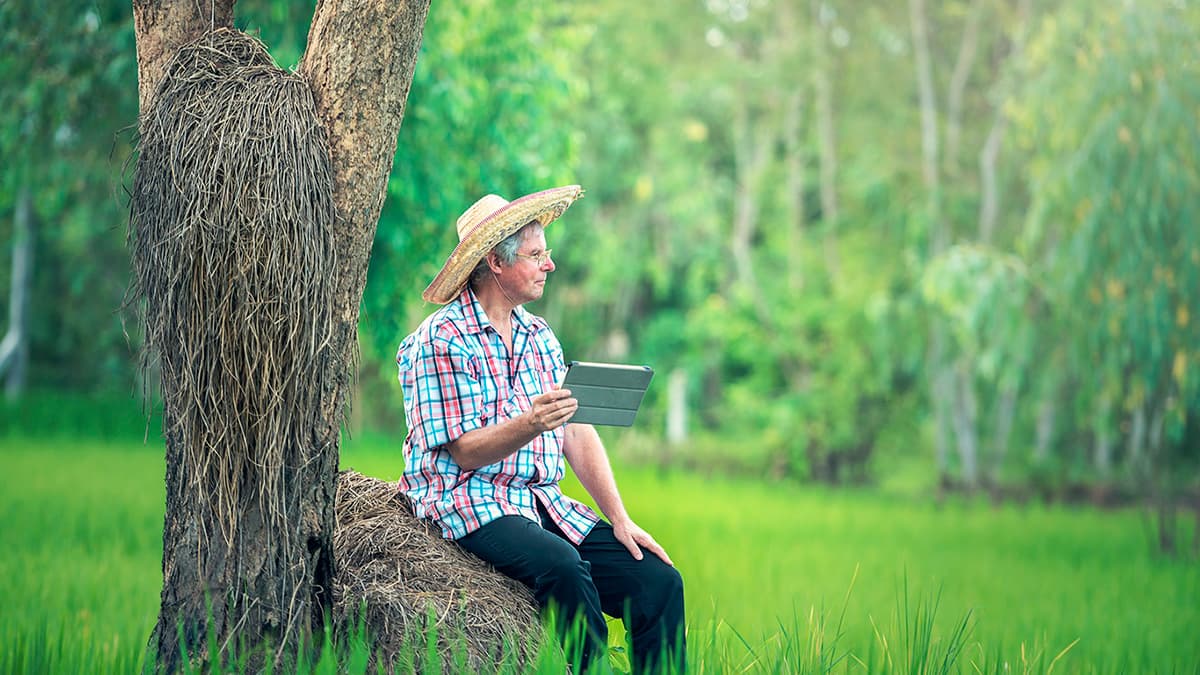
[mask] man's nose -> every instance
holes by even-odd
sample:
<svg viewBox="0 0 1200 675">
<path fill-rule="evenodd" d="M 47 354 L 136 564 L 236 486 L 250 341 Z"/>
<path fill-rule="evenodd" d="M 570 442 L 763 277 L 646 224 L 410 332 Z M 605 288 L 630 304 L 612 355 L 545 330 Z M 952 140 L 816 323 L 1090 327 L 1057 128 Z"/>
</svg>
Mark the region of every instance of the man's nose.
<svg viewBox="0 0 1200 675">
<path fill-rule="evenodd" d="M 557 268 L 552 258 L 547 258 L 545 263 L 543 267 L 547 273 L 552 272 Z"/>
</svg>

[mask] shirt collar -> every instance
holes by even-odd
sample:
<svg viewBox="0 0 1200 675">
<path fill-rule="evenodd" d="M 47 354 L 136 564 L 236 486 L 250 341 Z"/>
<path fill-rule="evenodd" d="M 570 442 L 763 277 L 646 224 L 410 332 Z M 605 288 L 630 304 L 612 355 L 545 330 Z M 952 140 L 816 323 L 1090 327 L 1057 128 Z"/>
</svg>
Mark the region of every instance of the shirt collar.
<svg viewBox="0 0 1200 675">
<path fill-rule="evenodd" d="M 493 326 L 491 322 L 469 283 L 457 300 L 463 316 L 464 330 L 469 334 L 476 334 L 484 332 L 488 328 Z M 513 312 L 513 320 L 514 330 L 520 330 L 531 333 L 535 333 L 545 325 L 539 318 L 531 314 L 521 306 L 517 306 Z"/>
</svg>

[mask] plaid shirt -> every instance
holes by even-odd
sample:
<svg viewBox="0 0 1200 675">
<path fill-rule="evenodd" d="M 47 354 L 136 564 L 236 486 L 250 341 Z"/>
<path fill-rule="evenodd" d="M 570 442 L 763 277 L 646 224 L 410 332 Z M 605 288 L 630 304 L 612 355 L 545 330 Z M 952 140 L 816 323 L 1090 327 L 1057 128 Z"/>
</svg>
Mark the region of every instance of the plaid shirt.
<svg viewBox="0 0 1200 675">
<path fill-rule="evenodd" d="M 473 470 L 462 470 L 445 446 L 469 431 L 516 417 L 531 408 L 530 399 L 554 386 L 566 372 L 560 344 L 545 321 L 519 307 L 513 312 L 512 359 L 498 331 L 493 327 L 469 286 L 459 298 L 428 317 L 399 347 L 397 358 L 409 431 L 404 443 L 406 466 L 398 487 L 411 498 L 417 516 L 438 522 L 446 539 L 459 539 L 502 515 L 520 515 L 540 523 L 536 504 L 540 502 L 560 529 L 576 544 L 581 543 L 599 519 L 590 508 L 565 496 L 558 485 L 564 474 L 563 427 L 543 433 L 501 461 Z"/>
</svg>

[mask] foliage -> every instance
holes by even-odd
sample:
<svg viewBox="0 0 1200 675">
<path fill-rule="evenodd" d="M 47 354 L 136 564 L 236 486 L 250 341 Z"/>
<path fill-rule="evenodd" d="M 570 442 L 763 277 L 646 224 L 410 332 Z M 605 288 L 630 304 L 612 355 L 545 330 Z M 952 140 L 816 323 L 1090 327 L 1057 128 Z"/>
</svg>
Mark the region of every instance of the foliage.
<svg viewBox="0 0 1200 675">
<path fill-rule="evenodd" d="M 1199 173 L 1196 160 L 1200 145 L 1195 116 L 1200 96 L 1200 72 L 1192 55 L 1200 44 L 1200 12 L 1184 3 L 1156 2 L 1136 8 L 1128 3 L 1107 2 L 1097 6 L 1068 6 L 1042 25 L 1025 64 L 1026 92 L 1015 113 L 1031 156 L 1032 180 L 1037 187 L 1024 240 L 1025 254 L 1047 281 L 1049 330 L 1042 330 L 1043 340 L 1059 336 L 1091 364 L 1073 371 L 1073 387 L 1084 415 L 1076 424 L 1095 427 L 1097 434 L 1114 436 L 1133 427 L 1146 428 L 1142 439 L 1132 430 L 1123 457 L 1132 468 L 1200 461 L 1195 439 L 1200 411 L 1200 350 L 1200 323 L 1195 320 L 1195 294 L 1200 285 Z"/>
<path fill-rule="evenodd" d="M 0 141 L 5 169 L 0 175 L 0 241 L 9 242 L 16 196 L 23 187 L 31 190 L 34 207 L 35 250 L 31 313 L 31 378 L 42 387 L 83 388 L 133 384 L 129 353 L 116 310 L 121 300 L 128 267 L 124 244 L 124 213 L 118 198 L 121 171 L 130 151 L 117 134 L 134 122 L 136 114 L 136 64 L 128 3 L 112 1 L 81 3 L 0 3 Z M 6 245 L 0 265 L 0 290 L 7 301 L 9 252 Z"/>
<path fill-rule="evenodd" d="M 362 358 L 352 429 L 404 433 L 392 354 L 399 340 L 433 309 L 417 298 L 455 244 L 454 219 L 478 197 L 491 191 L 509 198 L 556 184 L 581 183 L 588 195 L 548 232 L 559 267 L 535 311 L 551 320 L 570 358 L 646 362 L 658 372 L 637 426 L 646 439 L 663 444 L 672 374 L 683 378 L 688 439 L 660 454 L 682 464 L 703 465 L 719 446 L 723 465 L 824 481 L 887 481 L 883 466 L 923 461 L 929 481 L 1060 487 L 1082 481 L 1142 488 L 1157 466 L 1187 491 L 1196 489 L 1200 442 L 1200 323 L 1192 299 L 1200 292 L 1196 110 L 1200 102 L 1195 60 L 1200 24 L 1193 2 L 950 0 L 926 4 L 936 125 L 927 138 L 917 93 L 912 3 L 774 3 L 757 0 L 573 2 L 504 8 L 474 0 L 431 9 L 377 235 L 359 324 Z M 0 150 L 9 161 L 0 184 L 0 241 L 5 241 L 20 186 L 35 185 L 38 236 L 33 295 L 33 382 L 36 389 L 134 389 L 132 357 L 114 312 L 128 278 L 121 202 L 113 197 L 128 150 L 113 134 L 135 121 L 136 92 L 130 11 L 126 4 L 95 2 L 77 6 L 0 4 L 1 73 L 10 86 L 0 89 Z M 285 67 L 299 59 L 310 18 L 308 8 L 275 0 L 238 3 L 236 25 L 259 35 Z M 922 146 L 936 143 L 936 185 L 926 183 Z"/>
<path fill-rule="evenodd" d="M 579 29 L 570 24 L 566 8 L 529 4 L 512 11 L 496 12 L 490 3 L 477 0 L 440 7 L 430 12 L 388 187 L 388 200 L 377 231 L 361 320 L 364 347 L 369 355 L 366 373 L 394 380 L 393 354 L 402 337 L 433 309 L 420 300 L 420 294 L 458 241 L 454 225 L 458 215 L 483 194 L 494 193 L 509 199 L 554 185 L 572 183 L 576 137 L 569 120 L 577 108 L 581 84 L 568 59 L 579 40 Z"/>
</svg>

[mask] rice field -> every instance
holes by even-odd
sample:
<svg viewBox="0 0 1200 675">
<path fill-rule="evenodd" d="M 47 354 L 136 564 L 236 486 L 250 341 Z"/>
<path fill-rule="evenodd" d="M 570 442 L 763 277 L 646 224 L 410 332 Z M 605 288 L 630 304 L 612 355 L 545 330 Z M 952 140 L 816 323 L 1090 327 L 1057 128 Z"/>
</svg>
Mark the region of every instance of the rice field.
<svg viewBox="0 0 1200 675">
<path fill-rule="evenodd" d="M 1200 564 L 1154 555 L 1148 518 L 1139 510 L 1107 511 L 1035 505 L 996 508 L 982 502 L 935 506 L 930 499 L 820 489 L 803 485 L 714 478 L 617 466 L 619 484 L 630 513 L 667 548 L 686 580 L 690 664 L 695 672 L 1200 672 Z M 62 438 L 0 437 L 0 539 L 5 545 L 0 561 L 0 672 L 133 672 L 139 670 L 159 604 L 163 504 L 163 455 L 161 445 Z M 378 477 L 395 478 L 401 469 L 400 449 L 382 442 L 355 441 L 344 449 L 341 464 Z M 962 647 L 944 667 L 945 651 Z M 583 496 L 574 483 L 567 491 Z"/>
</svg>

